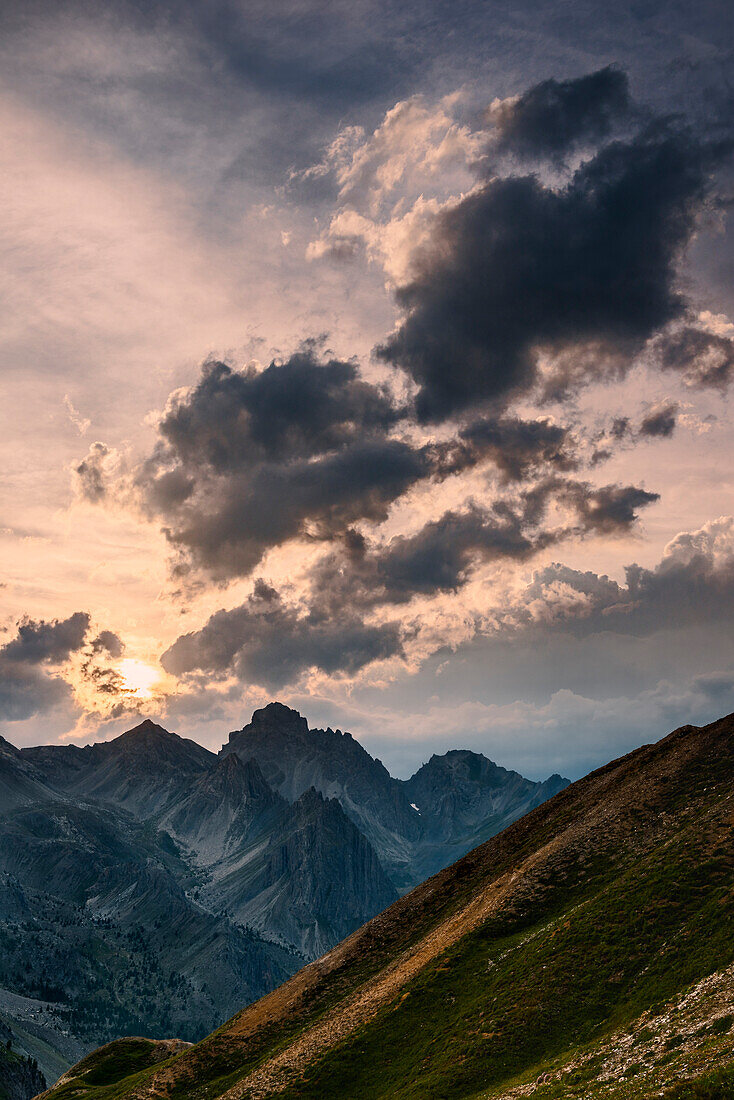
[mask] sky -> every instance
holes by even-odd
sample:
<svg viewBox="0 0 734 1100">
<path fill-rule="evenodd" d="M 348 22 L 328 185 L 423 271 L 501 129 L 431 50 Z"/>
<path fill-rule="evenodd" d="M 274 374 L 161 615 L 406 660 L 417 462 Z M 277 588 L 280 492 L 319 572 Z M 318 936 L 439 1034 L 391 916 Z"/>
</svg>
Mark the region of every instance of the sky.
<svg viewBox="0 0 734 1100">
<path fill-rule="evenodd" d="M 271 698 L 296 706 L 314 725 L 348 729 L 396 775 L 408 775 L 434 752 L 468 746 L 535 779 L 556 771 L 573 778 L 684 723 L 702 724 L 734 709 L 734 435 L 730 415 L 734 379 L 733 92 L 734 21 L 724 1 L 678 2 L 363 0 L 33 2 L 8 0 L 0 10 L 0 276 L 3 306 L 0 321 L 0 733 L 16 745 L 105 741 L 147 717 L 215 749 Z"/>
</svg>

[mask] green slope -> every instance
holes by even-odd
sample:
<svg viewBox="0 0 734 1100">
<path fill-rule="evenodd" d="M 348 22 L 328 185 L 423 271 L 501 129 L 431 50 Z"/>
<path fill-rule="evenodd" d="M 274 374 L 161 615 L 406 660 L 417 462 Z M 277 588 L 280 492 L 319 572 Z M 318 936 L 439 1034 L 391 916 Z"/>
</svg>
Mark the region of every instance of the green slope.
<svg viewBox="0 0 734 1100">
<path fill-rule="evenodd" d="M 113 1081 L 100 1069 L 93 1082 L 80 1076 L 48 1094 L 58 1100 L 166 1097 L 176 1100 L 281 1096 L 285 1100 L 414 1100 L 492 1097 L 620 1097 L 729 1095 L 734 1013 L 734 718 L 700 729 L 687 727 L 587 777 L 416 890 L 278 990 L 238 1015 L 211 1037 L 160 1067 Z M 676 1093 L 682 1079 L 703 1079 L 688 1090 Z"/>
</svg>

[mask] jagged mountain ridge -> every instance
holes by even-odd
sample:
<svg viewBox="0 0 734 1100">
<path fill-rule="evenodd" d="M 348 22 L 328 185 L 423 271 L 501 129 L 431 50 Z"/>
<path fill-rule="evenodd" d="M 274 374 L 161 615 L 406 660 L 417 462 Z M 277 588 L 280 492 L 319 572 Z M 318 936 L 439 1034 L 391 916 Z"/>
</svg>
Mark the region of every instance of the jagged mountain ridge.
<svg viewBox="0 0 734 1100">
<path fill-rule="evenodd" d="M 441 757 L 435 755 L 408 781 L 397 780 L 348 733 L 330 729 L 309 729 L 306 718 L 280 703 L 272 703 L 253 714 L 251 722 L 241 730 L 232 732 L 220 755 L 238 754 L 243 760 L 256 759 L 269 784 L 292 803 L 312 786 L 326 798 L 337 798 L 347 814 L 370 841 L 397 890 L 404 891 L 435 872 L 555 793 L 569 782 L 557 775 L 540 784 L 501 768 L 482 755 L 468 750 L 453 750 Z"/>
<path fill-rule="evenodd" d="M 258 1100 L 278 1095 L 283 1100 L 406 1100 L 419 1097 L 470 1098 L 616 1100 L 731 1096 L 734 1079 L 734 715 L 705 727 L 682 727 L 655 745 L 645 746 L 582 779 L 395 903 L 330 952 L 196 1046 L 152 1071 L 124 1080 L 111 1068 L 115 1099 Z M 74 1093 L 48 1092 L 46 1100 L 91 1100 L 99 1095 L 70 1073 Z M 702 1080 L 697 1091 L 685 1087 L 685 1079 Z"/>
<path fill-rule="evenodd" d="M 253 713 L 251 722 L 241 730 L 230 733 L 228 743 L 220 750 L 223 755 L 235 753 L 245 760 L 255 758 L 270 785 L 289 801 L 294 802 L 312 786 L 326 798 L 337 798 L 346 813 L 375 848 L 394 881 L 401 885 L 410 882 L 409 864 L 412 858 L 412 843 L 419 839 L 421 832 L 419 817 L 383 764 L 374 758 L 348 733 L 330 729 L 310 729 L 306 720 L 298 712 L 279 703 L 273 703 Z"/>
<path fill-rule="evenodd" d="M 112 740 L 83 747 L 73 746 L 39 746 L 20 750 L 23 758 L 33 764 L 46 783 L 68 795 L 77 795 L 115 804 L 140 817 L 146 817 L 159 810 L 173 798 L 185 790 L 190 782 L 205 772 L 214 764 L 216 756 L 196 742 L 181 737 L 146 719 L 135 727 Z"/>
</svg>

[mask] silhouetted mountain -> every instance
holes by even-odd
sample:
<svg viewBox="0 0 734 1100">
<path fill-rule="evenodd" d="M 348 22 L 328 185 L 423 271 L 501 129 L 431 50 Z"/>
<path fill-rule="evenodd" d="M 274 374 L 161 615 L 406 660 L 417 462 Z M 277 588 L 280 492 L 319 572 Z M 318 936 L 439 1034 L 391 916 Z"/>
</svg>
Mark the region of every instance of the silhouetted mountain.
<svg viewBox="0 0 734 1100">
<path fill-rule="evenodd" d="M 112 740 L 81 748 L 77 746 L 45 746 L 21 749 L 23 758 L 31 762 L 48 785 L 65 794 L 113 803 L 140 817 L 146 817 L 156 812 L 187 788 L 191 781 L 212 766 L 217 757 L 196 742 L 183 738 L 146 719 L 133 729 Z"/>
<path fill-rule="evenodd" d="M 222 755 L 235 752 L 244 760 L 256 758 L 268 783 L 292 803 L 311 787 L 327 798 L 337 798 L 345 812 L 370 841 L 395 882 L 410 882 L 411 844 L 421 836 L 420 821 L 399 786 L 379 760 L 374 759 L 350 734 L 330 729 L 309 729 L 307 720 L 294 710 L 275 702 L 253 713 L 251 722 L 241 730 L 230 733 L 228 743 L 221 750 Z"/>
<path fill-rule="evenodd" d="M 486 1096 L 516 1100 L 521 1096 L 684 1100 L 731 1097 L 734 1087 L 734 906 L 731 895 L 734 878 L 734 715 L 701 729 L 687 726 L 585 777 L 413 891 L 262 1000 L 243 1010 L 213 1035 L 166 1065 L 122 1080 L 114 1048 L 98 1063 L 97 1084 L 115 1081 L 115 1100 L 139 1100 L 152 1096 L 240 1100 L 281 1096 L 287 1100 L 384 1100 L 404 1096 L 466 1100 Z M 98 1093 L 72 1072 L 76 1100 L 92 1100 Z M 68 1095 L 51 1089 L 46 1100 Z"/>
<path fill-rule="evenodd" d="M 568 781 L 557 776 L 538 784 L 499 767 L 481 755 L 465 750 L 455 750 L 442 757 L 434 756 L 408 781 L 398 781 L 348 733 L 330 729 L 309 729 L 307 721 L 296 711 L 276 702 L 254 712 L 251 723 L 232 734 L 220 752 L 257 760 L 268 783 L 292 803 L 311 787 L 327 798 L 337 798 L 348 816 L 371 843 L 395 887 L 401 892 L 443 867 L 567 785 Z"/>
</svg>

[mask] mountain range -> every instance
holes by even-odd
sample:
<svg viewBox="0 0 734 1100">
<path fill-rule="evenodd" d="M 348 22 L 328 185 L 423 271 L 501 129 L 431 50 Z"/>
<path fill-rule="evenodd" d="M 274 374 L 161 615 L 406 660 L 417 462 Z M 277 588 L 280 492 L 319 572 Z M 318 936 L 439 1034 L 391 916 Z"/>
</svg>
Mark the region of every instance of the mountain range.
<svg viewBox="0 0 734 1100">
<path fill-rule="evenodd" d="M 175 1033 L 184 1043 L 197 1040 L 243 1005 L 271 991 L 308 962 L 322 955 L 416 884 L 567 785 L 559 775 L 536 784 L 468 750 L 433 758 L 408 781 L 397 780 L 347 732 L 310 729 L 301 714 L 274 702 L 256 713 L 216 754 L 149 721 L 108 742 L 88 746 L 52 745 L 18 749 L 0 737 L 0 1016 L 21 1055 L 35 1059 L 50 1082 L 91 1048 L 127 1032 L 150 1038 Z"/>
<path fill-rule="evenodd" d="M 734 1092 L 734 717 L 703 727 L 685 726 L 574 783 L 402 897 L 324 955 L 196 1045 L 173 1053 L 165 1044 L 129 1038 L 96 1052 L 69 1071 L 44 1100 L 259 1100 L 276 1096 L 284 1100 L 479 1100 L 483 1098 L 562 1100 L 728 1100 Z M 451 756 L 445 766 L 463 776 L 467 761 Z M 448 817 L 457 819 L 449 798 Z"/>
</svg>

